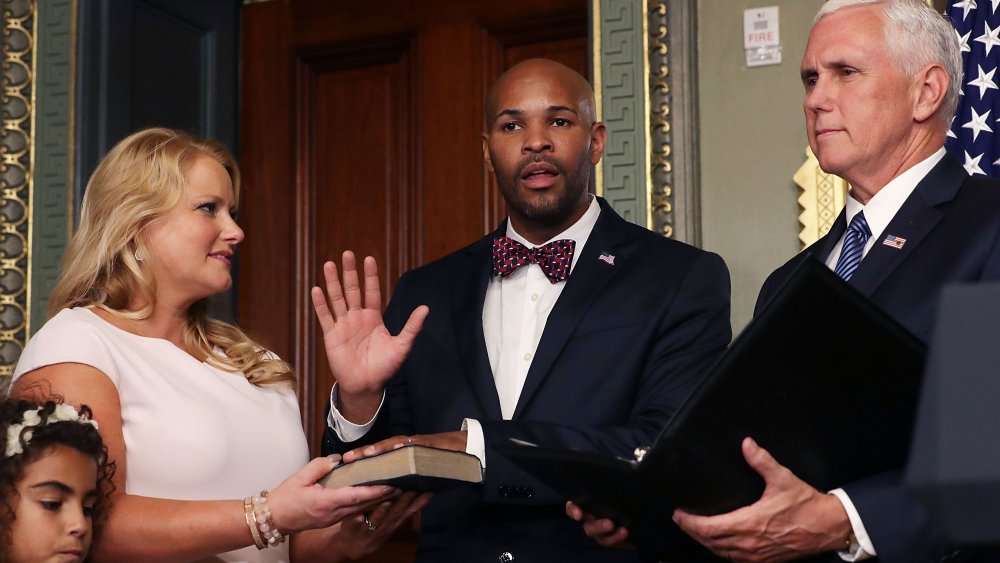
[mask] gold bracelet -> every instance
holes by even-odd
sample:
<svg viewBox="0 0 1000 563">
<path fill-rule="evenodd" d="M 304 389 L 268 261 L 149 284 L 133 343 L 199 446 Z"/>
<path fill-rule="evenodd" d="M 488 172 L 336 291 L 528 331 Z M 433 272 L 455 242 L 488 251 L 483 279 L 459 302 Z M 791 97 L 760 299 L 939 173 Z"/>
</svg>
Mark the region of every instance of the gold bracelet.
<svg viewBox="0 0 1000 563">
<path fill-rule="evenodd" d="M 269 546 L 262 540 L 258 531 L 258 527 L 254 517 L 252 501 L 252 497 L 246 497 L 244 501 L 244 506 L 245 518 L 250 531 L 255 546 L 260 550 L 261 550 Z"/>
<path fill-rule="evenodd" d="M 286 536 L 281 533 L 275 524 L 268 505 L 268 491 L 263 489 L 260 493 L 252 498 L 252 503 L 253 507 L 252 512 L 253 518 L 257 525 L 261 536 L 264 542 L 271 546 L 286 542 Z"/>
</svg>

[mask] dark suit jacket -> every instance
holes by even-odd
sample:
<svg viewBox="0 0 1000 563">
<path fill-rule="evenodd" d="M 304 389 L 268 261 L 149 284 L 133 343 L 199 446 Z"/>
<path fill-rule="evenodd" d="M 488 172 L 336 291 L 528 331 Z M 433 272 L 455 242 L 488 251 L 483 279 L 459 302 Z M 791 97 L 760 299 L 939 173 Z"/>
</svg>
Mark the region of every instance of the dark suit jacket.
<svg viewBox="0 0 1000 563">
<path fill-rule="evenodd" d="M 665 238 L 624 221 L 601 199 L 601 213 L 567 284 L 549 316 L 512 419 L 503 421 L 483 335 L 482 310 L 491 271 L 491 242 L 504 228 L 442 259 L 403 275 L 384 317 L 390 331 L 396 334 L 414 308 L 426 303 L 431 311 L 408 359 L 387 389 L 387 398 L 372 429 L 360 442 L 343 444 L 329 428 L 323 444 L 328 451 L 342 451 L 392 435 L 457 431 L 465 418 L 477 419 L 483 428 L 486 445 L 486 485 L 437 495 L 423 512 L 419 561 L 496 562 L 501 553 L 510 552 L 517 563 L 567 561 L 636 561 L 635 552 L 602 549 L 582 534 L 581 526 L 564 516 L 565 499 L 503 458 L 492 446 L 513 437 L 546 446 L 598 450 L 630 458 L 636 445 L 649 445 L 730 339 L 728 271 L 720 257 Z M 598 259 L 605 252 L 613 257 L 613 265 Z"/>
<path fill-rule="evenodd" d="M 947 154 L 920 182 L 882 233 L 873 233 L 877 241 L 848 282 L 921 339 L 927 341 L 932 332 L 939 295 L 945 285 L 958 282 L 973 282 L 1000 279 L 1000 182 L 982 177 L 969 177 L 955 158 Z M 901 474 L 894 472 L 843 487 L 860 514 L 882 563 L 916 563 L 950 560 L 957 550 L 946 542 L 931 524 L 924 509 L 901 487 Z M 758 297 L 757 311 L 770 299 L 798 262 L 810 255 L 825 261 L 847 227 L 843 211 L 831 232 L 777 270 L 766 281 Z M 889 234 L 906 239 L 901 250 L 881 244 Z M 966 554 L 978 561 L 1000 561 L 989 553 Z"/>
</svg>

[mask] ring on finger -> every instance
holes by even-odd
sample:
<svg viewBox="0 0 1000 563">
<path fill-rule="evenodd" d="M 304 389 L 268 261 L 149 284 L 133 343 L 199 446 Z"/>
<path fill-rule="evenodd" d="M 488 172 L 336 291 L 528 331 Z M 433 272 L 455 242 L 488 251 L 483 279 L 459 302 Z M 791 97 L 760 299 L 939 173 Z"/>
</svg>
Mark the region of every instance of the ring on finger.
<svg viewBox="0 0 1000 563">
<path fill-rule="evenodd" d="M 412 437 L 413 436 L 407 436 L 407 443 L 408 445 L 412 445 L 414 443 Z"/>
<path fill-rule="evenodd" d="M 375 531 L 377 527 L 377 524 L 376 524 L 369 519 L 368 514 L 363 514 L 364 522 L 366 524 L 369 531 Z"/>
</svg>

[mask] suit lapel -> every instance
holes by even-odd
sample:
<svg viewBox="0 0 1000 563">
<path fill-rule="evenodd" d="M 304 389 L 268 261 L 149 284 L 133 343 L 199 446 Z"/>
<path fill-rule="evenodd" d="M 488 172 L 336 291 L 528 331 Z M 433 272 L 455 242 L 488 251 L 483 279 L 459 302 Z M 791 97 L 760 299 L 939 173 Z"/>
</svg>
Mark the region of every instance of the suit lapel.
<svg viewBox="0 0 1000 563">
<path fill-rule="evenodd" d="M 528 373 L 512 418 L 519 418 L 541 385 L 575 329 L 593 301 L 599 297 L 602 289 L 629 257 L 624 251 L 623 245 L 628 235 L 625 222 L 610 207 L 603 199 L 599 199 L 601 206 L 601 213 L 572 273 L 549 316 Z M 604 251 L 614 256 L 614 266 L 598 259 Z"/>
<path fill-rule="evenodd" d="M 936 206 L 953 199 L 967 175 L 959 162 L 947 154 L 918 184 L 882 233 L 872 233 L 877 238 L 874 245 L 862 261 L 848 283 L 867 296 L 871 296 L 885 280 L 919 245 L 926 236 L 943 217 L 944 213 Z M 889 235 L 905 239 L 903 247 L 898 249 L 881 244 Z"/>
<path fill-rule="evenodd" d="M 500 403 L 487 352 L 483 328 L 482 314 L 486 292 L 491 273 L 491 263 L 492 241 L 496 233 L 486 237 L 474 246 L 468 249 L 467 264 L 456 273 L 456 288 L 462 288 L 453 292 L 452 320 L 455 331 L 457 350 L 465 366 L 466 375 L 483 411 L 488 419 L 498 420 L 502 418 Z M 471 312 L 480 311 L 479 316 Z"/>
</svg>

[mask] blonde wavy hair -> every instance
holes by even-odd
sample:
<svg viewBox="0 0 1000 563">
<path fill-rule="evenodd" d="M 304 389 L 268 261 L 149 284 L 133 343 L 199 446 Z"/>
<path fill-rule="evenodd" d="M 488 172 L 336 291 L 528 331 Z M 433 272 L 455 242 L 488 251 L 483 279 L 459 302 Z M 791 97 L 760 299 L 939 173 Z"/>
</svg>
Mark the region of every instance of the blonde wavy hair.
<svg viewBox="0 0 1000 563">
<path fill-rule="evenodd" d="M 48 300 L 50 317 L 65 308 L 96 306 L 121 317 L 136 320 L 149 318 L 155 304 L 156 281 L 142 272 L 135 253 L 150 260 L 143 241 L 146 229 L 180 201 L 186 181 L 185 175 L 197 156 L 208 156 L 224 166 L 233 182 L 233 205 L 238 204 L 240 193 L 240 174 L 235 160 L 223 145 L 185 133 L 164 128 L 151 128 L 136 132 L 118 143 L 99 164 L 89 180 L 83 200 L 79 225 L 65 253 L 60 277 Z M 207 316 L 207 299 L 201 299 L 189 309 L 183 344 L 201 355 L 201 359 L 229 372 L 242 373 L 256 386 L 296 381 L 289 364 L 276 358 L 237 327 Z M 146 304 L 138 310 L 128 310 L 129 304 L 139 301 Z"/>
</svg>

